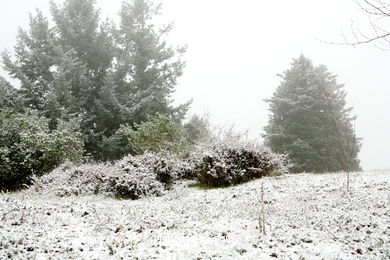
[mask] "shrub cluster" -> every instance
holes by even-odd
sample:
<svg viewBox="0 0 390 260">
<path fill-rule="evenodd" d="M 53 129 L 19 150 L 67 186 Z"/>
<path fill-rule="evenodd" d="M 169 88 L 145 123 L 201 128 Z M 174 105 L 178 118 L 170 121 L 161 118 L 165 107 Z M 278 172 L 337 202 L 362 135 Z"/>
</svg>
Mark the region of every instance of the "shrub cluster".
<svg viewBox="0 0 390 260">
<path fill-rule="evenodd" d="M 219 187 L 239 184 L 253 179 L 272 174 L 281 174 L 287 172 L 288 160 L 286 156 L 284 155 L 275 154 L 269 150 L 264 148 L 251 149 L 247 148 L 233 148 L 221 145 L 217 145 L 204 154 L 202 159 L 197 163 L 195 163 L 194 172 L 196 175 L 199 182 L 210 187 Z"/>
<path fill-rule="evenodd" d="M 165 139 L 169 134 L 155 132 L 156 129 L 165 129 L 158 126 L 160 122 L 166 126 L 167 118 L 157 115 L 138 130 L 137 138 L 141 138 L 145 143 L 146 152 L 140 155 L 133 156 L 129 155 L 116 162 L 111 163 L 89 164 L 78 166 L 66 164 L 56 169 L 49 174 L 40 178 L 35 178 L 35 188 L 39 191 L 54 191 L 58 196 L 102 193 L 112 196 L 129 199 L 137 199 L 144 196 L 152 195 L 157 196 L 163 194 L 165 190 L 170 189 L 175 180 L 188 179 L 198 180 L 202 184 L 213 187 L 233 185 L 248 181 L 255 178 L 277 173 L 286 173 L 289 167 L 287 156 L 276 154 L 250 140 L 243 138 L 243 134 L 235 134 L 232 129 L 221 133 L 224 135 L 214 137 L 210 135 L 208 139 L 194 146 L 192 150 L 184 156 L 175 149 L 171 149 L 175 139 L 174 137 Z M 153 148 L 158 150 L 154 152 L 147 151 Z M 167 148 L 160 151 L 161 146 Z M 133 130 L 127 129 L 133 134 Z"/>
<path fill-rule="evenodd" d="M 58 196 L 99 194 L 105 194 L 111 196 L 127 199 L 137 199 L 144 196 L 158 196 L 163 194 L 165 190 L 170 188 L 174 180 L 180 178 L 180 164 L 176 164 L 177 160 L 175 156 L 171 156 L 159 154 L 147 153 L 137 156 L 127 156 L 120 160 L 112 164 L 107 163 L 91 164 L 85 164 L 78 166 L 69 163 L 65 163 L 48 174 L 34 179 L 33 189 L 40 192 L 52 192 Z"/>
<path fill-rule="evenodd" d="M 0 190 L 11 190 L 19 188 L 24 184 L 28 184 L 33 174 L 39 176 L 52 170 L 66 160 L 77 161 L 81 160 L 83 152 L 83 142 L 80 134 L 77 130 L 77 125 L 71 122 L 59 121 L 57 129 L 50 131 L 48 120 L 32 112 L 25 114 L 14 113 L 9 110 L 4 110 L 0 112 Z"/>
<path fill-rule="evenodd" d="M 107 164 L 84 164 L 77 166 L 71 162 L 67 161 L 46 175 L 40 177 L 34 176 L 33 179 L 33 185 L 30 187 L 35 190 L 35 191 L 53 193 L 58 196 L 80 195 L 85 194 L 96 194 L 104 192 L 103 187 L 106 181 L 105 176 L 110 174 L 112 167 Z"/>
<path fill-rule="evenodd" d="M 225 146 L 214 146 L 205 152 L 196 151 L 186 160 L 181 159 L 175 154 L 151 153 L 135 156 L 127 156 L 120 160 L 113 163 L 85 164 L 77 166 L 70 163 L 66 163 L 55 169 L 51 173 L 35 179 L 33 187 L 36 191 L 45 192 L 54 192 L 57 196 L 79 195 L 102 194 L 127 199 L 137 199 L 144 196 L 158 196 L 163 194 L 165 190 L 170 189 L 174 180 L 187 179 L 196 179 L 202 184 L 213 187 L 217 187 L 237 184 L 274 173 L 284 173 L 287 169 L 287 158 L 283 155 L 277 155 L 266 149 L 253 150 L 241 148 L 229 148 Z"/>
</svg>

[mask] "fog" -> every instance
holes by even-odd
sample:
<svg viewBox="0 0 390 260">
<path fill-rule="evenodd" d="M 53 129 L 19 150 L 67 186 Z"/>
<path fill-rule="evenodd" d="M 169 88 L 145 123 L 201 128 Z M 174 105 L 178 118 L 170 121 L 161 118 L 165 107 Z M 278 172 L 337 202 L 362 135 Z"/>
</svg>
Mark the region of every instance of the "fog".
<svg viewBox="0 0 390 260">
<path fill-rule="evenodd" d="M 338 75 L 338 82 L 343 83 L 348 94 L 347 100 L 357 116 L 356 125 L 357 135 L 363 138 L 363 145 L 359 156 L 364 170 L 377 169 L 390 169 L 390 162 L 387 150 L 390 144 L 390 122 L 388 114 L 390 110 L 390 74 L 387 70 L 390 66 L 390 52 L 381 50 L 372 45 L 361 45 L 354 47 L 347 45 L 328 44 L 324 42 L 343 42 L 343 31 L 348 35 L 351 31 L 351 23 L 362 31 L 369 32 L 370 28 L 366 14 L 360 11 L 353 0 L 340 1 L 334 0 L 311 1 L 307 0 L 288 1 L 226 0 L 165 0 L 163 4 L 163 14 L 160 23 L 174 21 L 175 27 L 169 40 L 172 44 L 183 44 L 189 46 L 185 58 L 187 65 L 177 87 L 174 97 L 177 104 L 193 98 L 190 113 L 209 113 L 212 121 L 220 125 L 230 125 L 234 123 L 237 130 L 248 130 L 251 137 L 259 138 L 268 119 L 268 106 L 263 100 L 270 97 L 280 82 L 276 74 L 288 69 L 291 60 L 302 54 L 313 60 L 314 64 L 325 64 L 331 73 Z M 0 32 L 1 36 L 0 49 L 6 48 L 12 50 L 19 26 L 26 28 L 28 24 L 28 13 L 37 7 L 48 13 L 48 0 L 14 0 L 2 2 L 0 12 Z M 98 4 L 102 9 L 102 16 L 115 17 L 120 5 L 120 0 L 97 0 Z M 6 76 L 2 70 L 0 75 Z"/>
</svg>

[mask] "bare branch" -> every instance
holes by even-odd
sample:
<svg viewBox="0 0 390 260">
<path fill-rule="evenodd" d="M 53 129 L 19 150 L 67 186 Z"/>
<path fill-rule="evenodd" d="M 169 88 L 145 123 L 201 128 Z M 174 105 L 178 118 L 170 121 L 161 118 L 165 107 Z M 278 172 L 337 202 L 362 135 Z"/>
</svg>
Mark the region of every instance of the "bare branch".
<svg viewBox="0 0 390 260">
<path fill-rule="evenodd" d="M 370 1 L 366 0 L 363 0 L 367 5 L 371 7 L 376 11 L 376 15 L 390 16 L 390 12 L 387 11 L 389 11 L 382 3 L 382 6 L 377 6 Z M 362 9 L 362 10 L 368 13 L 370 13 L 370 12 L 363 8 Z M 361 7 L 360 3 L 359 6 Z M 381 3 L 380 0 L 379 3 Z"/>
<path fill-rule="evenodd" d="M 376 36 L 372 38 L 368 38 L 365 40 L 359 40 L 359 38 L 354 42 L 334 42 L 324 41 L 320 39 L 316 38 L 319 41 L 327 44 L 338 45 L 349 45 L 355 47 L 358 45 L 371 43 L 378 40 L 384 40 L 390 43 L 390 40 L 384 38 L 386 38 L 390 36 L 390 32 L 384 34 Z M 345 39 L 346 39 L 345 35 L 344 38 Z"/>
<path fill-rule="evenodd" d="M 332 42 L 320 40 L 318 40 L 324 43 L 338 45 L 349 45 L 355 47 L 358 45 L 373 43 L 378 49 L 385 50 L 390 50 L 390 30 L 383 28 L 379 23 L 384 19 L 390 19 L 390 4 L 383 1 L 377 0 L 355 0 L 355 2 L 360 9 L 367 14 L 368 14 L 369 24 L 373 32 L 373 35 L 365 34 L 355 27 L 353 21 L 351 21 L 350 29 L 351 35 L 352 40 L 347 38 L 343 31 L 342 35 L 344 42 Z"/>
</svg>

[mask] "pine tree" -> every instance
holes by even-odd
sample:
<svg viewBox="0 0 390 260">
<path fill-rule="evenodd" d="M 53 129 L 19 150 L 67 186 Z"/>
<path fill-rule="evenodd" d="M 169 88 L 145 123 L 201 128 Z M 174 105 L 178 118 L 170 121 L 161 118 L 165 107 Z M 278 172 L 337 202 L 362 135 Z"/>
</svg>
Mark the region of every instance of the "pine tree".
<svg viewBox="0 0 390 260">
<path fill-rule="evenodd" d="M 66 0 L 60 5 L 51 0 L 51 11 L 53 24 L 38 10 L 35 15 L 31 15 L 29 30 L 20 29 L 13 57 L 10 53 L 4 52 L 2 56 L 5 70 L 14 78 L 19 80 L 21 84 L 18 94 L 22 98 L 24 106 L 39 111 L 40 115 L 49 118 L 49 128 L 55 129 L 59 121 L 76 119 L 80 124 L 86 152 L 98 160 L 115 159 L 130 149 L 117 146 L 124 145 L 117 132 L 121 124 L 128 124 L 134 126 L 146 120 L 148 115 L 159 113 L 174 118 L 180 123 L 188 109 L 189 103 L 176 107 L 172 106 L 171 95 L 184 66 L 182 59 L 185 48 L 175 48 L 168 46 L 164 39 L 172 26 L 168 26 L 161 30 L 155 28 L 152 21 L 154 16 L 158 15 L 160 6 L 154 6 L 150 2 L 141 0 L 124 1 L 120 13 L 120 23 L 118 28 L 113 22 L 100 20 L 100 10 L 96 8 L 96 0 Z"/>
<path fill-rule="evenodd" d="M 133 1 L 123 1 L 120 12 L 120 25 L 117 35 L 117 42 L 119 46 L 116 66 L 117 70 L 116 79 L 121 105 L 131 104 L 131 108 L 129 118 L 133 119 L 129 123 L 133 125 L 145 121 L 148 115 L 152 115 L 157 113 L 168 116 L 172 116 L 181 121 L 188 109 L 189 103 L 183 105 L 175 108 L 171 106 L 171 95 L 177 82 L 177 78 L 182 75 L 184 64 L 181 57 L 185 51 L 184 47 L 175 48 L 168 46 L 164 39 L 172 28 L 172 24 L 159 29 L 154 26 L 152 19 L 160 13 L 161 5 L 156 6 L 146 0 L 135 0 Z"/>
<path fill-rule="evenodd" d="M 2 56 L 5 70 L 14 78 L 18 79 L 21 83 L 20 92 L 26 107 L 37 109 L 43 109 L 43 104 L 50 87 L 50 82 L 54 79 L 50 68 L 55 64 L 56 50 L 54 42 L 54 36 L 53 32 L 50 28 L 47 18 L 43 16 L 42 12 L 37 10 L 36 15 L 30 15 L 29 32 L 19 28 L 15 50 L 15 62 L 12 61 L 9 53 L 3 52 Z"/>
<path fill-rule="evenodd" d="M 104 159 L 102 142 L 107 136 L 113 126 L 110 126 L 105 118 L 100 118 L 98 108 L 96 105 L 99 101 L 101 90 L 105 88 L 106 78 L 108 72 L 115 54 L 113 40 L 112 36 L 113 26 L 110 22 L 100 23 L 100 12 L 96 7 L 96 0 L 67 0 L 62 5 L 58 5 L 51 1 L 51 10 L 55 24 L 55 30 L 58 35 L 58 41 L 64 55 L 61 62 L 68 61 L 68 71 L 76 69 L 75 73 L 69 75 L 71 84 L 70 88 L 73 96 L 76 97 L 76 103 L 78 107 L 78 114 L 81 115 L 81 124 L 83 131 L 86 151 L 96 159 Z M 112 111 L 111 116 L 114 116 L 114 111 Z"/>
<path fill-rule="evenodd" d="M 18 109 L 20 112 L 21 106 L 21 101 L 16 89 L 6 80 L 2 77 L 0 75 L 0 110 L 9 108 L 14 109 Z"/>
<path fill-rule="evenodd" d="M 301 55 L 298 59 L 294 59 L 290 69 L 279 75 L 282 79 L 272 98 L 265 101 L 269 102 L 271 115 L 264 135 L 265 143 L 278 153 L 288 153 L 294 165 L 292 170 L 296 172 L 308 171 L 313 172 L 319 172 L 348 170 L 356 170 L 360 168 L 357 156 L 360 149 L 360 139 L 355 137 L 354 124 L 355 117 L 351 115 L 351 108 L 347 107 L 345 99 L 347 93 L 343 90 L 343 86 L 337 83 L 336 76 L 331 74 L 324 65 L 315 67 L 309 59 Z"/>
</svg>

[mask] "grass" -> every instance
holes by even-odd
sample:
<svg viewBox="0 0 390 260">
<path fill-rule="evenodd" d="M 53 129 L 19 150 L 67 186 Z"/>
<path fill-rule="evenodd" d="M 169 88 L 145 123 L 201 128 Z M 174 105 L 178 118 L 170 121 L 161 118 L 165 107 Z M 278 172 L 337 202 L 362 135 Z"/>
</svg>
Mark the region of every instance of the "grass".
<svg viewBox="0 0 390 260">
<path fill-rule="evenodd" d="M 198 182 L 192 183 L 187 186 L 190 188 L 196 188 L 200 190 L 209 190 L 220 189 L 224 189 L 245 184 L 255 180 L 261 179 L 262 177 L 260 178 L 254 178 L 246 180 L 240 183 L 227 185 L 223 186 L 209 186 L 200 182 Z M 269 176 L 262 176 L 265 177 L 271 177 Z M 279 177 L 277 176 L 270 176 L 273 177 Z"/>
<path fill-rule="evenodd" d="M 233 185 L 218 187 L 209 186 L 205 184 L 203 184 L 199 182 L 194 182 L 196 183 L 192 183 L 187 186 L 190 188 L 196 188 L 200 190 L 205 190 L 222 189 L 228 188 L 232 186 L 233 186 Z"/>
</svg>

